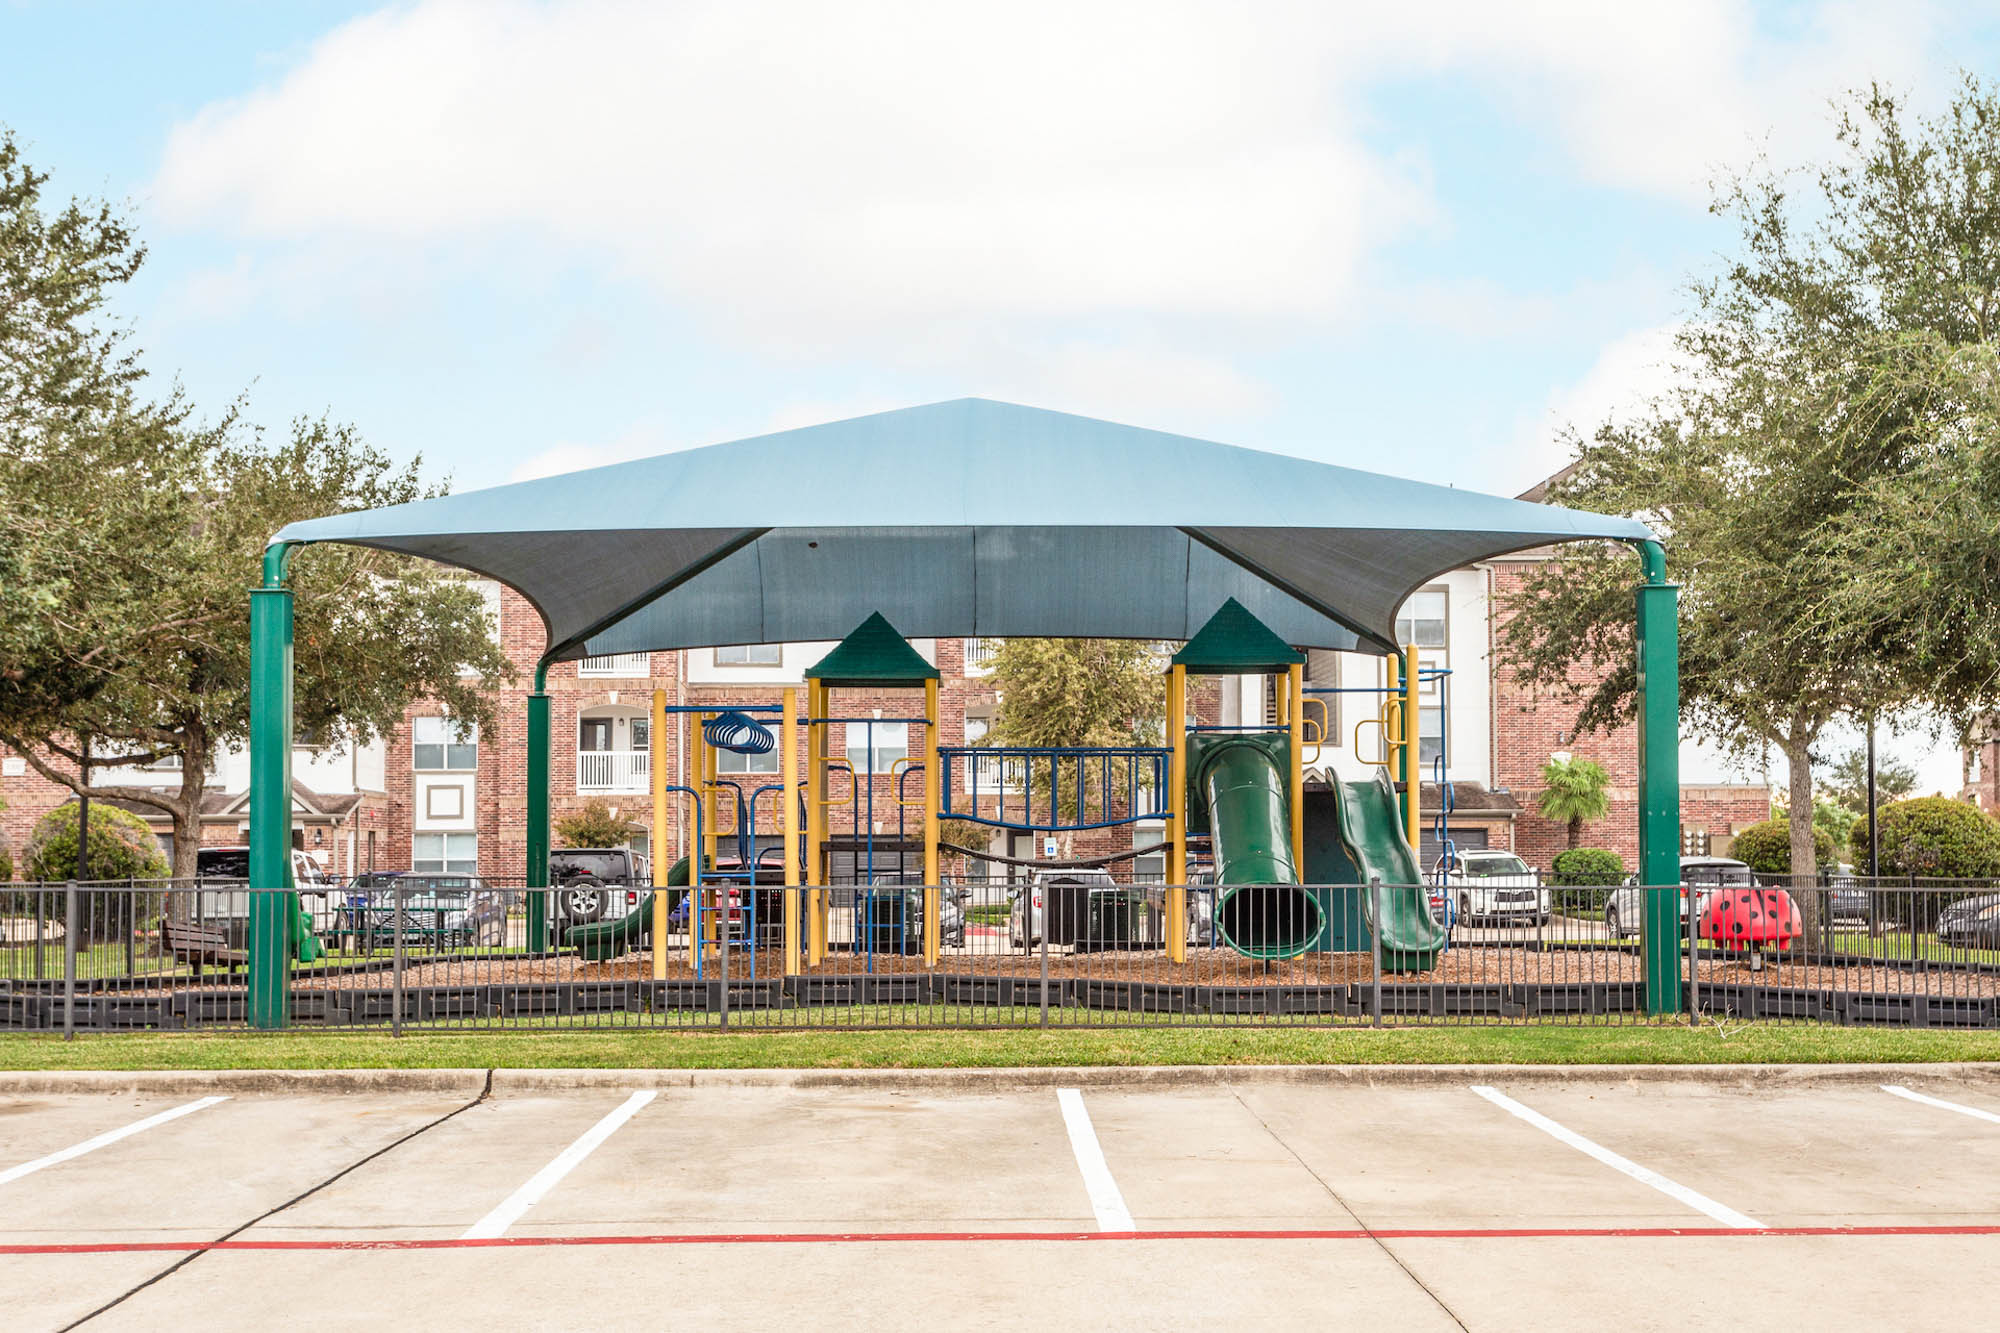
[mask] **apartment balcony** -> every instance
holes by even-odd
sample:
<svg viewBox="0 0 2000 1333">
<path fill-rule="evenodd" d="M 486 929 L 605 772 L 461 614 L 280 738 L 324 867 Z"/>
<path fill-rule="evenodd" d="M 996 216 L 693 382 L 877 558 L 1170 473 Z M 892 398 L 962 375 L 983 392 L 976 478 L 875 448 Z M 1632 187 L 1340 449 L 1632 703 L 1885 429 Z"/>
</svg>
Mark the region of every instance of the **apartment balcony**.
<svg viewBox="0 0 2000 1333">
<path fill-rule="evenodd" d="M 989 675 L 993 660 L 1004 640 L 993 637 L 977 637 L 964 639 L 964 671 L 967 676 Z"/>
<path fill-rule="evenodd" d="M 650 654 L 634 653 L 614 654 L 582 658 L 577 663 L 577 673 L 579 677 L 603 677 L 648 678 L 651 674 Z"/>
<path fill-rule="evenodd" d="M 642 794 L 650 791 L 650 750 L 600 750 L 578 752 L 576 789 L 581 794 Z"/>
</svg>

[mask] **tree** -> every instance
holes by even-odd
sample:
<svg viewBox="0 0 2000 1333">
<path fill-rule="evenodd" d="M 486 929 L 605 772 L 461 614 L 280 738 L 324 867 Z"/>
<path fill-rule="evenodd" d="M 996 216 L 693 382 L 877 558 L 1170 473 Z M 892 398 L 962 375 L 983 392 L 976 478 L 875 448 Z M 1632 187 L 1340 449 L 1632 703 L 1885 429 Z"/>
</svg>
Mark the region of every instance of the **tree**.
<svg viewBox="0 0 2000 1333">
<path fill-rule="evenodd" d="M 176 877 L 193 877 L 202 797 L 221 752 L 247 739 L 249 658 L 247 596 L 269 535 L 296 519 L 423 498 L 418 462 L 399 469 L 345 427 L 303 420 L 274 445 L 229 415 L 199 427 L 176 397 L 156 409 L 137 399 L 139 376 L 118 332 L 104 333 L 92 321 L 142 256 L 110 212 L 76 205 L 44 217 L 39 185 L 8 141 L 0 141 L 0 481 L 0 549 L 8 590 L 0 605 L 0 738 L 46 778 L 79 792 L 80 737 L 101 764 L 179 760 L 178 790 L 89 782 L 92 798 L 121 799 L 165 811 L 174 824 Z M 362 743 L 397 723 L 411 700 L 428 697 L 464 719 L 491 720 L 486 687 L 512 673 L 492 636 L 481 596 L 468 581 L 440 567 L 354 546 L 309 547 L 294 559 L 296 708 L 300 730 L 331 743 Z"/>
<path fill-rule="evenodd" d="M 1568 849 L 1579 849 L 1584 824 L 1603 818 L 1609 811 L 1608 775 L 1601 765 L 1587 758 L 1552 758 L 1543 765 L 1540 775 L 1543 787 L 1537 798 L 1537 807 L 1542 817 L 1567 826 Z"/>
<path fill-rule="evenodd" d="M 643 826 L 613 814 L 604 799 L 593 798 L 581 807 L 556 819 L 552 826 L 559 846 L 567 848 L 611 848 L 623 846 L 644 831 Z"/>
<path fill-rule="evenodd" d="M 1160 745 L 1165 715 L 1164 660 L 1157 644 L 1125 640 L 1009 638 L 1003 642 L 992 660 L 990 680 L 999 697 L 999 708 L 983 743 L 1003 747 L 1090 747 L 1119 748 Z M 1072 766 L 1063 767 L 1059 808 L 1066 819 L 1103 811 L 1109 798 L 1124 791 L 1133 774 L 1120 763 L 1107 774 L 1094 765 L 1083 766 L 1081 785 Z M 1150 784 L 1150 775 L 1142 764 L 1136 777 L 1142 786 Z M 1037 771 L 1038 788 L 1045 790 L 1046 776 Z M 1081 811 L 1075 791 L 1083 786 Z"/>
<path fill-rule="evenodd" d="M 1877 89 L 1845 98 L 1836 125 L 1837 151 L 1799 200 L 1789 179 L 1766 170 L 1725 184 L 1714 207 L 1741 225 L 1741 252 L 1718 277 L 1695 284 L 1695 314 L 1677 340 L 1685 374 L 1642 421 L 1600 428 L 1549 496 L 1556 502 L 1647 517 L 1666 536 L 1681 595 L 1681 687 L 1690 728 L 1742 753 L 1771 743 L 1784 757 L 1794 806 L 1813 807 L 1812 748 L 1833 720 L 1927 703 L 1962 721 L 2000 682 L 2000 604 L 1990 532 L 2000 496 L 1990 342 L 2000 319 L 2000 100 L 1969 76 L 1945 117 L 1913 124 L 1898 99 Z M 1529 579 L 1501 633 L 1501 652 L 1531 684 L 1577 701 L 1582 729 L 1610 727 L 1629 716 L 1634 696 L 1630 556 L 1572 546 Z M 1791 864 L 1808 874 L 1815 866 L 1811 823 L 1791 825 Z"/>
<path fill-rule="evenodd" d="M 1835 762 L 1824 784 L 1831 799 L 1858 817 L 1866 814 L 1868 797 L 1866 751 L 1861 747 L 1855 747 L 1844 752 Z M 1907 797 L 1917 788 L 1918 774 L 1913 766 L 1900 762 L 1886 753 L 1877 753 L 1876 782 L 1878 806 Z"/>
</svg>

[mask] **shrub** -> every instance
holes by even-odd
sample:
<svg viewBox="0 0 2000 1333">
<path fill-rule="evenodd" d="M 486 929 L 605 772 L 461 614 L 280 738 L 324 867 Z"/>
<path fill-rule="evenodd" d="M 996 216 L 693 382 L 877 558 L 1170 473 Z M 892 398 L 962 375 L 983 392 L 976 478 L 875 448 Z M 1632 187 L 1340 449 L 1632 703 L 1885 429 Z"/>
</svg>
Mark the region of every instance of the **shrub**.
<svg viewBox="0 0 2000 1333">
<path fill-rule="evenodd" d="M 625 845 L 645 831 L 644 826 L 614 815 L 605 800 L 593 798 L 578 809 L 555 820 L 554 829 L 559 846 L 566 848 L 611 848 Z"/>
<path fill-rule="evenodd" d="M 13 878 L 14 868 L 11 850 L 4 842 L 0 842 L 0 883 L 10 882 Z"/>
<path fill-rule="evenodd" d="M 1787 875 L 1792 874 L 1790 830 L 1789 818 L 1776 818 L 1754 824 L 1735 835 L 1731 854 L 1758 874 Z M 1831 869 L 1838 859 L 1837 844 L 1829 831 L 1816 823 L 1812 831 L 1817 866 L 1821 869 Z"/>
<path fill-rule="evenodd" d="M 157 879 L 168 877 L 170 869 L 153 831 L 137 816 L 116 806 L 94 803 L 91 811 L 88 874 L 92 880 Z M 24 849 L 23 866 L 30 880 L 62 881 L 75 875 L 79 806 L 73 800 L 48 812 L 34 825 Z"/>
<path fill-rule="evenodd" d="M 1989 878 L 2000 874 L 2000 824 L 1976 807 L 1957 800 L 1933 796 L 1894 802 L 1879 808 L 1881 828 L 1879 863 L 1881 873 L 1944 878 Z M 1870 822 L 1864 817 L 1855 824 L 1850 840 L 1856 865 L 1868 863 L 1871 838 Z"/>
<path fill-rule="evenodd" d="M 1577 848 L 1558 853 L 1552 864 L 1552 884 L 1568 887 L 1592 887 L 1617 885 L 1627 874 L 1622 860 L 1613 851 L 1597 848 Z"/>
</svg>

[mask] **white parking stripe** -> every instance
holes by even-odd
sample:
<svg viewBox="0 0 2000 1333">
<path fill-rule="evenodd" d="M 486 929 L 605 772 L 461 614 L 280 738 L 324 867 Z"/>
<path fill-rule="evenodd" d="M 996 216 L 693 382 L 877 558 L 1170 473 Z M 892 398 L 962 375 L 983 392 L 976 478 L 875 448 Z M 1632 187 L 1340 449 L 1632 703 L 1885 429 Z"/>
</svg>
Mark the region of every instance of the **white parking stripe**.
<svg viewBox="0 0 2000 1333">
<path fill-rule="evenodd" d="M 0 1172 L 0 1186 L 43 1169 L 97 1150 L 135 1134 L 227 1100 L 228 1096 L 218 1095 L 206 1097 L 159 1113 L 118 1129 L 97 1136 L 73 1146 Z"/>
<path fill-rule="evenodd" d="M 1082 1175 L 1100 1231 L 1121 1232 L 1136 1230 L 1134 1221 L 1110 1172 L 1079 1090 L 1074 1088 L 1058 1089 L 1058 1098 L 1074 1155 Z"/>
<path fill-rule="evenodd" d="M 1992 1123 L 2000 1124 L 2000 1115 L 1977 1108 L 1921 1094 L 1901 1085 L 1879 1085 L 1884 1092 L 1915 1102 L 1947 1110 Z"/>
<path fill-rule="evenodd" d="M 464 1233 L 463 1239 L 484 1239 L 497 1238 L 635 1114 L 658 1095 L 654 1090 L 631 1093 L 626 1101 L 605 1116 L 507 1198 Z"/>
<path fill-rule="evenodd" d="M 1513 1115 L 1600 1162 L 1659 1191 L 1731 1228 L 1762 1229 L 1764 1224 L 1632 1161 L 1582 1136 L 1489 1086 L 1473 1086 L 1471 1091 Z"/>
</svg>

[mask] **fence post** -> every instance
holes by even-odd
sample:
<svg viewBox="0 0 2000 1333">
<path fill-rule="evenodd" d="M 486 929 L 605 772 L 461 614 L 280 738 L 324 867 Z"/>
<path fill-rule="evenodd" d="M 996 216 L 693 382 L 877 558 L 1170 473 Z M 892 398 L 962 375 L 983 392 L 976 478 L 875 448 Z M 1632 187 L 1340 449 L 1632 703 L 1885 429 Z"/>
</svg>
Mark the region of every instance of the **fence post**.
<svg viewBox="0 0 2000 1333">
<path fill-rule="evenodd" d="M 128 877 L 121 916 L 121 926 L 124 937 L 125 970 L 128 978 L 135 974 L 135 960 L 134 936 L 138 918 L 136 895 L 136 879 Z"/>
<path fill-rule="evenodd" d="M 1049 1028 L 1049 971 L 1048 942 L 1050 907 L 1045 898 L 1042 910 L 1039 933 L 1040 973 L 1040 1026 L 1044 1029 Z M 1024 911 L 1024 917 L 1032 921 L 1032 897 L 1029 910 Z"/>
<path fill-rule="evenodd" d="M 77 891 L 76 881 L 72 879 L 65 883 L 64 993 L 63 1031 L 65 1041 L 73 1041 L 76 973 Z"/>
<path fill-rule="evenodd" d="M 403 925 L 405 906 L 405 891 L 400 877 L 393 889 L 392 1031 L 392 1037 L 400 1037 L 402 1028 L 404 988 L 405 946 Z"/>
<path fill-rule="evenodd" d="M 1699 974 L 1697 920 L 1697 896 L 1691 889 L 1688 893 L 1685 917 L 1685 939 L 1688 975 L 1688 1019 L 1690 1027 L 1697 1026 L 1699 1009 L 1698 998 Z"/>
<path fill-rule="evenodd" d="M 1379 876 L 1370 876 L 1369 887 L 1372 976 L 1371 995 L 1371 1025 L 1376 1028 L 1383 1027 L 1382 994 L 1382 954 L 1380 930 L 1380 891 L 1381 885 Z"/>
<path fill-rule="evenodd" d="M 730 889 L 723 887 L 718 894 L 721 905 L 719 911 L 721 925 L 718 933 L 720 941 L 719 1001 L 720 1027 L 726 1030 L 729 1026 L 730 1012 L 729 958 L 731 927 Z M 750 878 L 754 893 L 754 871 Z"/>
</svg>

